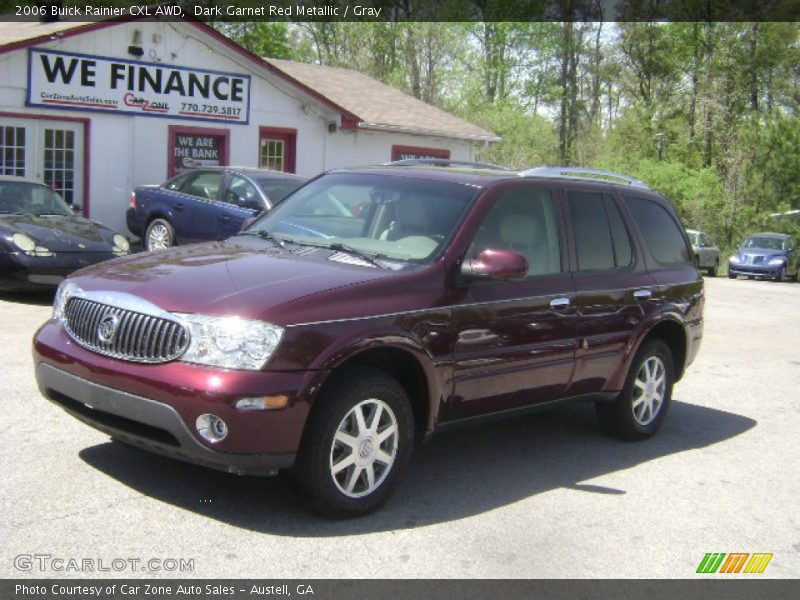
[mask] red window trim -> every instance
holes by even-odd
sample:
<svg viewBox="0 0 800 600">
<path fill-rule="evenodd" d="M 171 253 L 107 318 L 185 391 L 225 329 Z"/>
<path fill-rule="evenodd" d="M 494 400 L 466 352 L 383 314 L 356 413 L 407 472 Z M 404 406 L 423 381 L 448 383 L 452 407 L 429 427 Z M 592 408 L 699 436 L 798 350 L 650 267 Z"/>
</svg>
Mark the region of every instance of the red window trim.
<svg viewBox="0 0 800 600">
<path fill-rule="evenodd" d="M 91 120 L 86 118 L 55 116 L 46 114 L 5 112 L 0 111 L 0 117 L 29 119 L 32 120 L 43 120 L 69 122 L 75 122 L 83 125 L 83 185 L 84 195 L 81 208 L 83 217 L 89 217 L 90 197 L 90 168 L 91 164 L 90 159 L 90 134 Z"/>
<path fill-rule="evenodd" d="M 450 159 L 451 157 L 451 151 L 446 149 L 399 145 L 393 145 L 391 151 L 392 161 L 401 160 L 399 157 L 401 153 L 411 153 L 417 155 L 431 156 L 435 158 Z"/>
<path fill-rule="evenodd" d="M 286 156 L 285 171 L 291 173 L 296 173 L 297 128 L 259 126 L 259 135 L 256 164 L 260 165 L 260 158 L 261 144 L 263 139 L 279 139 L 285 142 L 285 146 Z M 275 137 L 270 138 L 271 135 Z"/>
<path fill-rule="evenodd" d="M 175 136 L 180 134 L 195 135 L 207 135 L 222 136 L 224 139 L 224 146 L 221 159 L 220 166 L 226 166 L 229 164 L 230 144 L 230 130 L 214 128 L 198 127 L 179 125 L 170 125 L 168 128 L 168 142 L 167 167 L 168 179 L 177 174 L 174 164 Z"/>
</svg>

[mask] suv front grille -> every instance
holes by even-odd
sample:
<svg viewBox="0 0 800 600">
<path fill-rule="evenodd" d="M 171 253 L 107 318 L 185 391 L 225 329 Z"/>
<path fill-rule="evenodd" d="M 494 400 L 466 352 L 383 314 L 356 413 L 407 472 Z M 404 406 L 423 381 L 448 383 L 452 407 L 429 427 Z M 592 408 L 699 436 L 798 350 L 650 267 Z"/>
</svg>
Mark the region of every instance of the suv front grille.
<svg viewBox="0 0 800 600">
<path fill-rule="evenodd" d="M 173 360 L 184 352 L 189 343 L 189 335 L 185 328 L 178 322 L 117 307 L 78 297 L 74 297 L 68 301 L 65 312 L 65 322 L 67 333 L 80 345 L 95 352 L 111 357 L 138 362 L 159 363 Z"/>
</svg>

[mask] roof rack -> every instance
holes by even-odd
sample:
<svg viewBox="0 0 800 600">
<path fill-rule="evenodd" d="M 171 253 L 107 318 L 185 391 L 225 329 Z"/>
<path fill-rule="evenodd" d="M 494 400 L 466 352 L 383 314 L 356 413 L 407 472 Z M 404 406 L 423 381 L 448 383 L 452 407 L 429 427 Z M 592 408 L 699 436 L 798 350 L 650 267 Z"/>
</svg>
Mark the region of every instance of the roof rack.
<svg viewBox="0 0 800 600">
<path fill-rule="evenodd" d="M 649 190 L 649 186 L 642 181 L 623 174 L 599 169 L 575 167 L 545 166 L 531 169 L 520 172 L 520 176 L 527 177 L 564 177 L 589 179 L 612 180 L 611 183 L 619 182 Z"/>
<path fill-rule="evenodd" d="M 513 171 L 507 167 L 491 163 L 470 161 L 452 160 L 448 158 L 416 158 L 395 161 L 383 164 L 383 166 L 467 166 L 475 168 L 504 171 Z"/>
</svg>

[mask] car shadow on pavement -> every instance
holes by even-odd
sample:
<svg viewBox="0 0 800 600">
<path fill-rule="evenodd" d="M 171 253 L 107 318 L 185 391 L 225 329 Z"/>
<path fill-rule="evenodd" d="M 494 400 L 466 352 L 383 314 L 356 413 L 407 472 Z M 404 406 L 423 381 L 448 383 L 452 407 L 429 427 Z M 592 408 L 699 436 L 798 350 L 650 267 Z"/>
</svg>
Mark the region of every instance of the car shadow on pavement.
<svg viewBox="0 0 800 600">
<path fill-rule="evenodd" d="M 757 421 L 735 414 L 674 400 L 667 423 L 655 439 L 631 444 L 606 437 L 597 428 L 593 407 L 586 404 L 558 409 L 537 415 L 441 434 L 417 449 L 405 478 L 388 504 L 374 513 L 354 520 L 325 520 L 306 511 L 283 477 L 269 478 L 237 477 L 154 455 L 119 443 L 106 443 L 84 449 L 79 455 L 88 464 L 148 497 L 245 529 L 276 535 L 311 537 L 333 537 L 424 526 L 480 514 L 556 488 L 568 488 L 589 493 L 624 495 L 625 491 L 583 482 L 673 454 L 702 448 L 730 439 L 754 427 Z"/>
</svg>

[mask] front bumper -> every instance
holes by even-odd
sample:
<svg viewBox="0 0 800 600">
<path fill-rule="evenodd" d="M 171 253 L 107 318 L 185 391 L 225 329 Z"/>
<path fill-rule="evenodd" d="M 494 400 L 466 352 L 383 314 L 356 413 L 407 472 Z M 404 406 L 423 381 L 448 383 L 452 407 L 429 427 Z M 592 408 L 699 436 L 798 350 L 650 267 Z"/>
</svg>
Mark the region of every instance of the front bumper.
<svg viewBox="0 0 800 600">
<path fill-rule="evenodd" d="M 200 443 L 192 434 L 176 410 L 169 405 L 96 384 L 55 368 L 45 363 L 39 363 L 36 374 L 42 394 L 81 421 L 121 441 L 165 456 L 231 473 L 255 475 L 274 475 L 278 470 L 290 467 L 294 462 L 295 454 L 235 454 L 216 451 Z"/>
<path fill-rule="evenodd" d="M 108 252 L 57 252 L 53 257 L 32 257 L 16 252 L 0 252 L 0 290 L 14 291 L 54 289 L 70 274 L 82 268 L 120 256 L 110 251 Z"/>
<path fill-rule="evenodd" d="M 729 263 L 729 268 L 728 270 L 730 274 L 773 278 L 778 277 L 785 266 L 784 264 L 778 265 L 766 265 L 735 264 Z"/>
<path fill-rule="evenodd" d="M 210 368 L 176 361 L 158 364 L 135 363 L 103 356 L 81 347 L 71 340 L 59 323 L 50 319 L 35 335 L 33 352 L 37 378 L 42 394 L 82 421 L 120 440 L 175 458 L 230 472 L 260 475 L 271 474 L 292 464 L 300 444 L 306 420 L 317 392 L 328 371 L 240 371 Z M 228 437 L 213 444 L 200 437 L 195 425 L 198 416 L 209 413 L 224 420 L 228 426 Z M 285 394 L 288 398 L 287 406 L 276 410 L 239 410 L 235 405 L 240 398 Z"/>
</svg>

